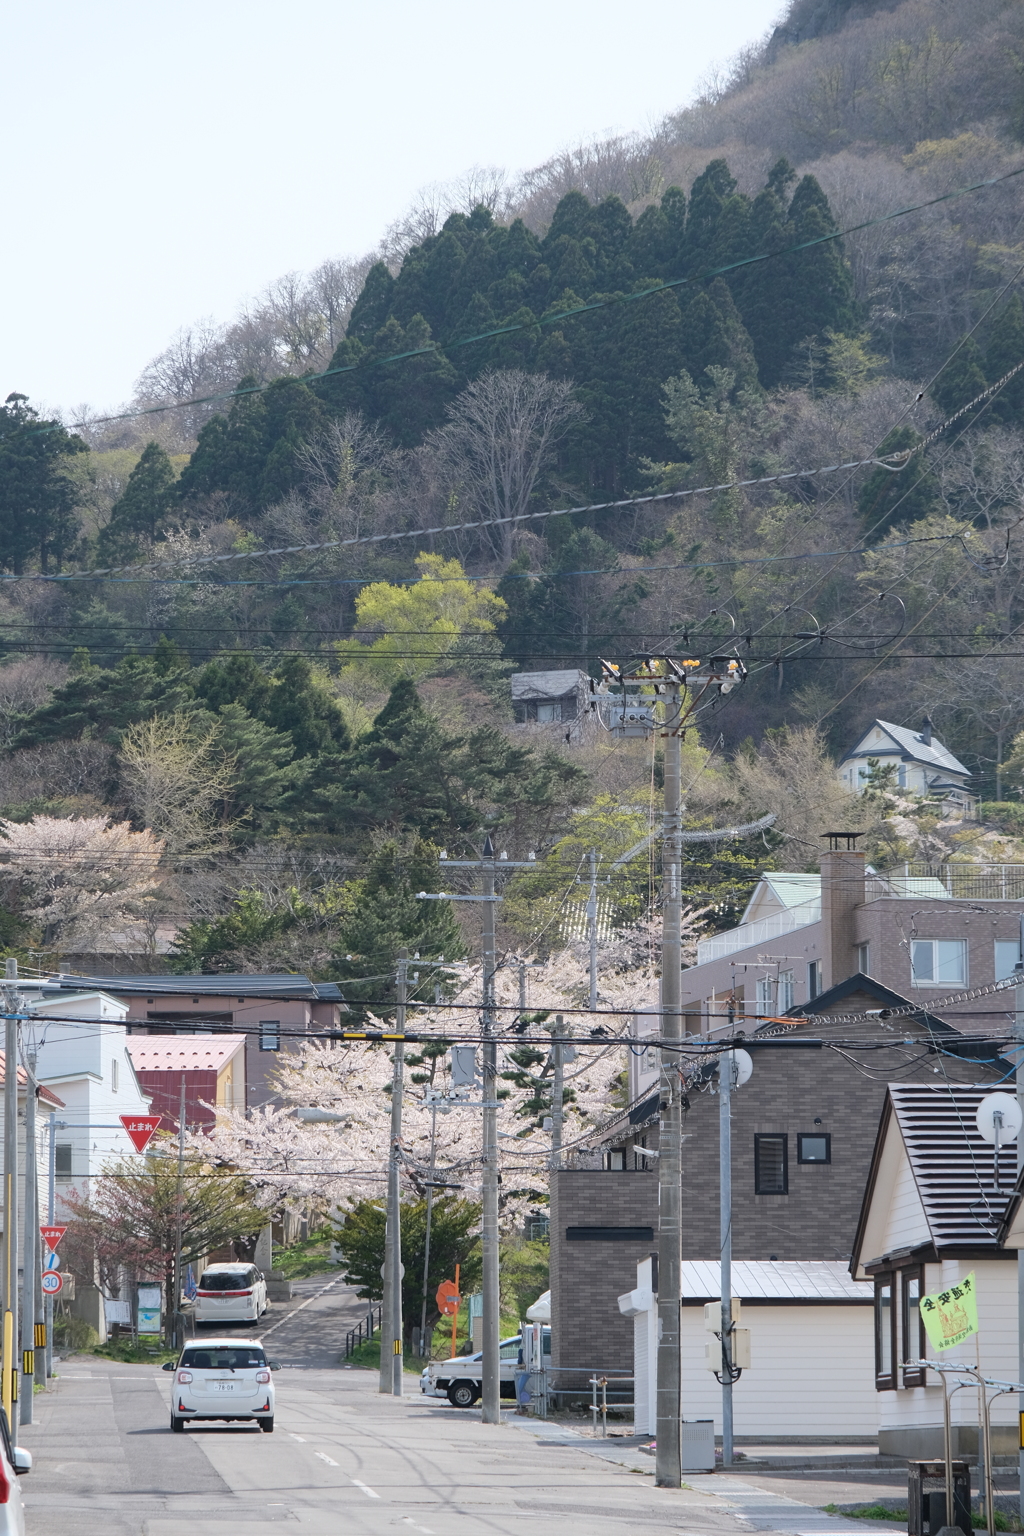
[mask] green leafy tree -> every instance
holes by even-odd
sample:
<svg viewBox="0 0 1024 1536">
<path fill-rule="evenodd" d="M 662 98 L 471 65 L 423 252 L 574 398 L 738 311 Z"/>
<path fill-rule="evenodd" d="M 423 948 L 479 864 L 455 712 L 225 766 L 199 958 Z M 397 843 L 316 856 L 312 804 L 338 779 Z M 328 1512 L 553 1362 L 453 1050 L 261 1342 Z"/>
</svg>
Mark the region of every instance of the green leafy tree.
<svg viewBox="0 0 1024 1536">
<path fill-rule="evenodd" d="M 430 1260 L 427 1276 L 427 1328 L 433 1328 L 440 1318 L 434 1295 L 442 1280 L 454 1280 L 456 1263 L 460 1266 L 460 1292 L 465 1297 L 478 1286 L 482 1276 L 482 1257 L 478 1232 L 481 1206 L 454 1196 L 442 1196 L 432 1201 Z M 342 1256 L 342 1274 L 359 1296 L 371 1301 L 383 1299 L 381 1271 L 385 1255 L 385 1211 L 382 1203 L 368 1200 L 356 1204 L 333 1234 Z M 422 1305 L 426 1226 L 426 1201 L 402 1201 L 401 1212 L 403 1275 L 402 1298 L 404 1337 L 409 1348 L 413 1326 L 418 1328 Z"/>
<path fill-rule="evenodd" d="M 43 573 L 60 566 L 78 534 L 74 512 L 79 494 L 66 469 L 70 456 L 86 451 L 85 441 L 69 433 L 58 421 L 40 419 L 23 394 L 11 393 L 0 411 L 0 561 L 5 569 L 21 574 L 30 559 L 36 558 Z"/>
</svg>

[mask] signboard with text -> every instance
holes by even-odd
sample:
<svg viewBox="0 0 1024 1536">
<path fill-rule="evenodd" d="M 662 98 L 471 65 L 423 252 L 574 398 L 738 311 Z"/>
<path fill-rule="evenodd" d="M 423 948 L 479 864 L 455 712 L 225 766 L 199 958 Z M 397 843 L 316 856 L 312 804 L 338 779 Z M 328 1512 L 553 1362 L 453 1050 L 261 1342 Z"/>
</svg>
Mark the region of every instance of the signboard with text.
<svg viewBox="0 0 1024 1536">
<path fill-rule="evenodd" d="M 940 1352 L 958 1345 L 979 1330 L 976 1284 L 976 1275 L 973 1271 L 963 1279 L 939 1292 L 921 1297 L 920 1309 L 929 1341 L 934 1349 Z"/>
<path fill-rule="evenodd" d="M 158 1115 L 139 1115 L 129 1116 L 123 1115 L 119 1117 L 137 1152 L 142 1153 L 159 1127 L 162 1117 Z"/>
</svg>

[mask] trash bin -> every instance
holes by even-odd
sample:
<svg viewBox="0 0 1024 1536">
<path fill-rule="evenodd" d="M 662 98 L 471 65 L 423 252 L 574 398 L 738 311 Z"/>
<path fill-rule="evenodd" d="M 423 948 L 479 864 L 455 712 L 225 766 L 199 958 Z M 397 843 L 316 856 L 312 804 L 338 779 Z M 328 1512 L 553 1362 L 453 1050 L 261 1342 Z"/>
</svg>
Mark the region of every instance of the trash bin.
<svg viewBox="0 0 1024 1536">
<path fill-rule="evenodd" d="M 947 1523 L 945 1499 L 945 1462 L 941 1460 L 921 1461 L 910 1460 L 908 1464 L 908 1536 L 936 1536 Z M 952 1462 L 954 1516 L 952 1524 L 967 1536 L 972 1536 L 970 1504 L 970 1478 L 968 1462 L 956 1460 Z"/>
</svg>

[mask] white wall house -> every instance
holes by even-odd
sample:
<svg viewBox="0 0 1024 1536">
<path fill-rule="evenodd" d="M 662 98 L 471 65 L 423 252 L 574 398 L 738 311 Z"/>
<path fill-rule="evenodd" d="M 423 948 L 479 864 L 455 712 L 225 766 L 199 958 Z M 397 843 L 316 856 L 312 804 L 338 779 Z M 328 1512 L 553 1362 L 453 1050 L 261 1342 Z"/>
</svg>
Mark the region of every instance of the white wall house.
<svg viewBox="0 0 1024 1536">
<path fill-rule="evenodd" d="M 733 1388 L 734 1430 L 738 1437 L 769 1437 L 774 1440 L 807 1437 L 873 1438 L 876 1427 L 874 1383 L 863 1367 L 872 1347 L 872 1292 L 870 1286 L 852 1279 L 845 1264 L 832 1261 L 735 1261 L 732 1268 L 734 1298 L 742 1301 L 740 1326 L 750 1332 L 750 1364 Z M 683 1261 L 682 1270 L 681 1357 L 683 1419 L 688 1421 L 714 1419 L 716 1434 L 722 1434 L 722 1388 L 706 1361 L 706 1345 L 720 1349 L 716 1335 L 705 1328 L 704 1305 L 720 1301 L 718 1261 Z M 619 1298 L 620 1311 L 634 1318 L 634 1371 L 637 1433 L 654 1432 L 656 1424 L 657 1297 L 651 1258 L 637 1264 L 637 1289 Z"/>
<path fill-rule="evenodd" d="M 150 1113 L 150 1101 L 141 1088 L 128 1050 L 125 1025 L 128 1007 L 102 991 L 39 998 L 29 1004 L 34 1024 L 25 1027 L 25 1047 L 37 1049 L 37 1079 L 60 1097 L 65 1107 L 56 1114 L 56 1188 L 58 1220 L 61 1196 L 73 1189 L 87 1195 L 91 1179 L 101 1173 L 105 1163 L 137 1154 L 118 1117 Z M 46 1201 L 46 1158 L 41 1163 L 40 1198 L 42 1210 Z M 48 1130 L 41 1105 L 41 1132 Z"/>
<path fill-rule="evenodd" d="M 1017 1380 L 1017 1254 L 1000 1243 L 999 1229 L 1016 1173 L 1016 1146 L 1000 1148 L 998 1188 L 995 1177 L 994 1148 L 976 1131 L 976 1107 L 992 1086 L 905 1084 L 888 1086 L 850 1267 L 853 1276 L 874 1281 L 874 1356 L 864 1361 L 864 1373 L 874 1375 L 880 1452 L 911 1458 L 932 1458 L 943 1454 L 943 1394 L 937 1373 L 904 1368 L 907 1360 L 934 1358 L 922 1325 L 918 1299 L 954 1286 L 975 1271 L 980 1331 L 946 1356 L 979 1366 L 992 1379 Z M 977 1455 L 977 1393 L 968 1389 L 952 1396 L 953 1456 Z M 992 1410 L 994 1452 L 1018 1454 L 1017 1398 L 996 1398 Z"/>
<path fill-rule="evenodd" d="M 849 789 L 860 794 L 865 790 L 872 760 L 877 760 L 881 766 L 892 764 L 897 768 L 897 787 L 913 794 L 936 797 L 944 801 L 951 813 L 973 814 L 978 798 L 969 788 L 970 772 L 933 734 L 931 722 L 926 716 L 920 731 L 876 719 L 859 740 L 841 759 L 837 769 L 840 781 Z"/>
</svg>

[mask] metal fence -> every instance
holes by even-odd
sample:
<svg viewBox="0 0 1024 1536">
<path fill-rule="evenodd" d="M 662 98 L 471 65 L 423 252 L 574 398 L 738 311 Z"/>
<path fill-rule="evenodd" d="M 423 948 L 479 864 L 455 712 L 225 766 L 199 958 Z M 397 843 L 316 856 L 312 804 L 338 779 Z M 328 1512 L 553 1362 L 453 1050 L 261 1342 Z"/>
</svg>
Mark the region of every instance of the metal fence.
<svg viewBox="0 0 1024 1536">
<path fill-rule="evenodd" d="M 949 898 L 960 899 L 1023 901 L 1024 897 L 1024 863 L 1002 864 L 985 864 L 965 861 L 936 864 L 909 862 L 890 870 L 880 872 L 880 877 L 895 887 L 895 894 L 903 894 L 899 888 L 902 881 L 937 880 Z M 922 894 L 911 887 L 905 894 Z"/>
<path fill-rule="evenodd" d="M 344 1347 L 342 1353 L 342 1358 L 347 1359 L 361 1344 L 370 1340 L 381 1325 L 382 1307 L 378 1305 L 369 1307 L 366 1318 L 347 1333 Z"/>
</svg>

